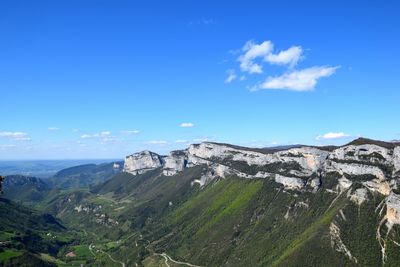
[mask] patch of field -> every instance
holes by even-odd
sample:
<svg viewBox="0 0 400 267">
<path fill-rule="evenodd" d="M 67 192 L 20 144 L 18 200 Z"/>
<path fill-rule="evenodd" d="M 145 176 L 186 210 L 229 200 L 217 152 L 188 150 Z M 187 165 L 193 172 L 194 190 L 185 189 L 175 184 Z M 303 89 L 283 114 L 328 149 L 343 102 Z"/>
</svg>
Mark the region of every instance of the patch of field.
<svg viewBox="0 0 400 267">
<path fill-rule="evenodd" d="M 73 247 L 73 250 L 77 257 L 84 258 L 91 258 L 93 256 L 90 251 L 87 245 L 78 245 Z"/>
</svg>

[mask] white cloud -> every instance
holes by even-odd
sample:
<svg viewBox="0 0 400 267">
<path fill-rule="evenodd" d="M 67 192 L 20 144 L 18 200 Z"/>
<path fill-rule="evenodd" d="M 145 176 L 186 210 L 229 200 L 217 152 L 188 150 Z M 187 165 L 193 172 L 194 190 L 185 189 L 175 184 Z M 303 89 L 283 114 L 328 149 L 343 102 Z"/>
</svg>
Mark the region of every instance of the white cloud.
<svg viewBox="0 0 400 267">
<path fill-rule="evenodd" d="M 163 140 L 153 140 L 146 143 L 151 144 L 159 145 L 168 144 L 168 142 Z"/>
<path fill-rule="evenodd" d="M 85 134 L 81 135 L 81 138 L 84 139 L 92 138 L 95 136 L 93 135 L 88 134 Z"/>
<path fill-rule="evenodd" d="M 111 132 L 109 131 L 101 131 L 103 132 L 92 134 L 85 134 L 81 135 L 82 140 L 83 139 L 96 138 L 102 138 L 109 137 L 111 136 Z"/>
<path fill-rule="evenodd" d="M 328 77 L 335 73 L 339 66 L 334 67 L 328 66 L 315 66 L 303 69 L 293 70 L 296 65 L 305 58 L 303 54 L 305 50 L 300 46 L 292 46 L 285 50 L 278 51 L 274 52 L 274 45 L 271 41 L 267 40 L 260 43 L 249 41 L 243 46 L 241 53 L 237 59 L 240 64 L 240 70 L 245 73 L 255 74 L 254 73 L 260 74 L 263 73 L 263 69 L 266 64 L 275 65 L 279 65 L 287 69 L 283 73 L 276 76 L 269 76 L 263 81 L 258 81 L 255 86 L 245 86 L 252 91 L 257 91 L 263 89 L 282 89 L 298 91 L 310 91 L 314 89 L 320 78 L 324 77 Z M 245 80 L 245 75 L 237 75 L 233 69 L 228 71 L 228 76 L 225 81 L 225 83 L 229 83 L 236 79 Z"/>
<path fill-rule="evenodd" d="M 104 145 L 117 142 L 121 140 L 112 135 L 113 134 L 109 131 L 102 131 L 102 132 L 91 134 L 85 134 L 81 135 L 81 139 L 91 139 L 95 140 L 101 144 Z"/>
<path fill-rule="evenodd" d="M 262 89 L 283 89 L 297 91 L 310 91 L 314 89 L 319 79 L 323 77 L 328 77 L 335 73 L 339 66 L 334 67 L 324 66 L 316 66 L 305 69 L 293 71 L 284 74 L 280 76 L 269 77 L 262 83 L 251 89 L 252 91 L 256 91 Z"/>
<path fill-rule="evenodd" d="M 48 127 L 48 130 L 51 131 L 57 131 L 61 129 L 57 127 L 56 127 Z"/>
<path fill-rule="evenodd" d="M 324 134 L 316 137 L 316 140 L 325 140 L 338 139 L 351 137 L 351 135 L 343 133 L 344 132 L 331 132 Z"/>
<path fill-rule="evenodd" d="M 138 130 L 124 130 L 120 132 L 123 134 L 128 135 L 140 134 L 139 133 L 141 132 Z"/>
<path fill-rule="evenodd" d="M 79 129 L 74 129 L 71 131 L 75 132 L 79 132 Z"/>
<path fill-rule="evenodd" d="M 283 65 L 288 65 L 291 67 L 295 66 L 302 58 L 303 50 L 301 46 L 293 46 L 286 50 L 282 51 L 281 51 L 277 54 L 269 54 L 265 57 L 265 61 L 266 61 L 272 64 Z"/>
<path fill-rule="evenodd" d="M 99 136 L 100 134 L 100 137 L 107 137 L 111 135 L 111 132 L 109 131 L 102 131 L 104 132 L 100 132 Z"/>
<path fill-rule="evenodd" d="M 174 142 L 176 143 L 187 143 L 188 141 L 183 139 L 179 139 Z"/>
<path fill-rule="evenodd" d="M 260 64 L 254 62 L 254 60 L 261 57 L 262 58 L 266 56 L 272 52 L 273 48 L 273 44 L 269 41 L 265 41 L 260 44 L 257 44 L 252 41 L 248 41 L 241 50 L 245 53 L 240 56 L 239 56 L 238 60 L 240 63 L 240 67 L 243 72 L 247 72 L 252 74 L 255 73 L 261 73 L 263 72 L 262 67 Z"/>
<path fill-rule="evenodd" d="M 18 141 L 30 141 L 31 139 L 27 133 L 23 132 L 0 132 L 0 137 L 3 137 Z"/>
<path fill-rule="evenodd" d="M 224 82 L 226 83 L 230 83 L 236 79 L 237 78 L 236 74 L 234 70 L 231 69 L 227 71 L 227 75 L 228 75 Z"/>
<path fill-rule="evenodd" d="M 183 122 L 185 123 L 181 123 L 180 126 L 180 127 L 185 128 L 189 128 L 194 127 L 194 124 L 190 122 Z"/>
</svg>

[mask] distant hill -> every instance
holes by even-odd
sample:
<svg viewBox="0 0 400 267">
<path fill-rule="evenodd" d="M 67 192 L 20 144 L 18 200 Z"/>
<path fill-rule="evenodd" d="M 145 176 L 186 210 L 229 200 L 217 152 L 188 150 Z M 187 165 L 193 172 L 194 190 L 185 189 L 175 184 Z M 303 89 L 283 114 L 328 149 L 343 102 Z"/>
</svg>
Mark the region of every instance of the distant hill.
<svg viewBox="0 0 400 267">
<path fill-rule="evenodd" d="M 3 189 L 4 193 L 3 197 L 6 198 L 11 199 L 15 201 L 20 201 L 26 203 L 32 203 L 37 202 L 42 200 L 45 196 L 51 189 L 50 185 L 40 178 L 23 176 L 21 175 L 11 175 L 5 177 L 3 184 Z"/>
<path fill-rule="evenodd" d="M 122 171 L 123 167 L 123 161 L 119 161 L 115 162 L 98 164 L 88 164 L 76 166 L 64 169 L 58 172 L 51 178 L 47 180 L 49 184 L 53 187 L 63 189 L 78 188 L 82 188 L 92 186 L 106 181 L 111 178 L 115 175 Z"/>
</svg>

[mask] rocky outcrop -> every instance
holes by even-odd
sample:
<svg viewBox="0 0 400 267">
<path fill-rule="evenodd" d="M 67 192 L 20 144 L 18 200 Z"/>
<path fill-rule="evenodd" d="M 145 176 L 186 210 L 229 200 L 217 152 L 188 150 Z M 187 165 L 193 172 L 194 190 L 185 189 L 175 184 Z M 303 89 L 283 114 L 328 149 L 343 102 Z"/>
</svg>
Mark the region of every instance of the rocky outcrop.
<svg viewBox="0 0 400 267">
<path fill-rule="evenodd" d="M 386 202 L 386 206 L 387 210 L 386 212 L 386 216 L 388 223 L 392 225 L 395 224 L 400 224 L 400 196 L 392 192 L 391 192 L 389 196 L 387 197 Z"/>
<path fill-rule="evenodd" d="M 304 181 L 301 178 L 287 177 L 277 174 L 275 177 L 275 182 L 282 184 L 285 187 L 289 189 L 300 189 L 304 187 L 305 185 Z"/>
<path fill-rule="evenodd" d="M 136 153 L 126 157 L 125 159 L 124 166 L 124 171 L 130 173 L 134 175 L 145 173 L 147 171 L 158 168 L 163 166 L 164 163 L 162 157 L 161 158 L 158 154 L 148 151 L 141 151 L 143 152 Z"/>
<path fill-rule="evenodd" d="M 366 188 L 359 188 L 355 190 L 354 193 L 350 195 L 350 200 L 352 201 L 358 205 L 360 205 L 368 199 L 367 196 L 368 192 Z"/>
<path fill-rule="evenodd" d="M 393 155 L 394 174 L 400 177 L 400 146 L 398 146 L 394 148 Z"/>
<path fill-rule="evenodd" d="M 174 151 L 170 153 L 170 155 L 164 158 L 163 173 L 163 174 L 167 176 L 171 176 L 176 174 L 181 171 L 186 167 L 187 161 L 187 157 L 185 153 L 180 151 Z"/>
<path fill-rule="evenodd" d="M 385 175 L 381 169 L 379 167 L 367 165 L 360 163 L 340 163 L 333 161 L 328 160 L 330 161 L 327 161 L 325 167 L 325 171 L 330 172 L 330 171 L 334 172 L 338 172 L 343 175 L 343 174 L 354 175 L 372 175 L 376 177 L 380 180 L 384 180 L 385 179 Z"/>
<path fill-rule="evenodd" d="M 356 145 L 350 145 L 338 148 L 331 152 L 329 157 L 330 159 L 345 160 L 365 161 L 368 162 L 387 162 L 392 160 L 391 150 L 377 145 L 371 144 L 366 144 L 362 145 L 354 146 Z"/>
</svg>

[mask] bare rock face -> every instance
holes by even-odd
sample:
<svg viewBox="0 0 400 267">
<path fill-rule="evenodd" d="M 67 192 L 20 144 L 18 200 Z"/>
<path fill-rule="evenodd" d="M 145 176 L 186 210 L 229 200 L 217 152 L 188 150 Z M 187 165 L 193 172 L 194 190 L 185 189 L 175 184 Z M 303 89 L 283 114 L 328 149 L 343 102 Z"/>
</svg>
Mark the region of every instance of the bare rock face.
<svg viewBox="0 0 400 267">
<path fill-rule="evenodd" d="M 372 144 L 366 144 L 362 145 L 354 146 L 356 145 L 350 145 L 338 148 L 331 152 L 329 157 L 330 159 L 347 160 L 364 161 L 376 163 L 379 162 L 391 161 L 391 154 L 389 149 Z"/>
<path fill-rule="evenodd" d="M 297 163 L 302 167 L 302 171 L 297 174 L 300 175 L 307 176 L 317 171 L 323 164 L 329 153 L 329 152 L 314 148 L 308 147 L 294 148 L 274 153 L 265 153 L 243 149 L 232 147 L 227 145 L 204 142 L 205 143 L 191 145 L 188 149 L 189 159 L 190 164 L 206 163 L 215 159 L 223 160 L 227 160 L 239 162 L 244 162 L 250 166 L 262 166 L 268 164 L 279 162 L 283 162 L 288 163 L 293 162 Z"/>
<path fill-rule="evenodd" d="M 391 192 L 391 187 L 388 181 L 384 181 L 376 179 L 374 179 L 372 180 L 363 182 L 362 184 L 371 191 L 379 192 L 381 194 L 386 196 L 390 194 Z"/>
<path fill-rule="evenodd" d="M 394 148 L 393 155 L 394 174 L 398 174 L 396 175 L 400 176 L 400 146 L 398 146 Z"/>
<path fill-rule="evenodd" d="M 176 174 L 181 171 L 186 167 L 187 162 L 187 158 L 186 153 L 179 151 L 174 151 L 170 153 L 170 155 L 164 158 L 163 174 L 167 176 L 171 176 Z"/>
<path fill-rule="evenodd" d="M 360 205 L 368 199 L 367 197 L 368 191 L 366 188 L 359 188 L 355 190 L 353 194 L 350 195 L 350 200 L 357 204 L 358 205 Z"/>
<path fill-rule="evenodd" d="M 277 174 L 275 177 L 275 182 L 279 183 L 284 185 L 285 188 L 292 189 L 300 189 L 304 187 L 305 185 L 304 181 L 300 178 L 291 177 L 287 177 Z"/>
<path fill-rule="evenodd" d="M 333 161 L 329 161 L 326 163 L 325 170 L 328 171 L 337 172 L 343 175 L 343 174 L 356 175 L 372 175 L 376 177 L 380 180 L 384 180 L 385 179 L 385 175 L 382 170 L 378 167 L 359 163 L 344 163 L 340 162 L 340 163 Z"/>
<path fill-rule="evenodd" d="M 205 165 L 208 171 L 200 177 L 193 179 L 193 183 L 199 183 L 202 187 L 217 177 L 223 178 L 233 176 L 249 179 L 261 178 L 266 179 L 273 179 L 277 182 L 283 184 L 287 189 L 296 190 L 304 189 L 316 191 L 321 187 L 321 177 L 330 173 L 338 173 L 341 177 L 336 182 L 339 193 L 350 188 L 353 184 L 353 178 L 361 181 L 364 189 L 388 196 L 397 185 L 397 181 L 400 177 L 400 146 L 381 146 L 374 144 L 348 145 L 328 150 L 316 147 L 310 147 L 306 146 L 286 149 L 278 151 L 254 149 L 208 142 L 190 145 L 187 149 L 172 152 L 167 156 L 161 156 L 151 152 L 145 151 L 126 157 L 124 171 L 137 175 L 156 168 L 162 168 L 163 176 L 171 176 L 177 174 L 185 169 L 200 165 Z M 362 196 L 367 196 L 363 190 L 358 190 L 353 197 L 354 201 L 358 203 L 365 201 Z"/>
<path fill-rule="evenodd" d="M 387 197 L 386 202 L 386 206 L 387 210 L 386 212 L 386 216 L 388 223 L 392 225 L 395 224 L 400 224 L 400 196 L 392 192 L 391 192 L 389 196 Z"/>
<path fill-rule="evenodd" d="M 130 173 L 134 175 L 141 174 L 146 172 L 163 166 L 163 161 L 162 157 L 155 153 L 148 151 L 141 151 L 143 152 L 136 153 L 126 157 L 125 159 L 124 166 L 124 171 Z"/>
<path fill-rule="evenodd" d="M 310 173 L 316 172 L 323 167 L 325 161 L 329 154 L 329 152 L 320 149 L 309 147 L 301 147 L 299 148 L 292 148 L 288 150 L 277 152 L 275 153 L 277 157 L 277 161 L 286 162 L 295 162 L 299 164 L 302 168 Z"/>
<path fill-rule="evenodd" d="M 338 179 L 338 187 L 340 192 L 343 191 L 347 190 L 348 189 L 352 186 L 352 181 L 351 181 L 345 177 L 344 176 Z"/>
</svg>

